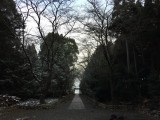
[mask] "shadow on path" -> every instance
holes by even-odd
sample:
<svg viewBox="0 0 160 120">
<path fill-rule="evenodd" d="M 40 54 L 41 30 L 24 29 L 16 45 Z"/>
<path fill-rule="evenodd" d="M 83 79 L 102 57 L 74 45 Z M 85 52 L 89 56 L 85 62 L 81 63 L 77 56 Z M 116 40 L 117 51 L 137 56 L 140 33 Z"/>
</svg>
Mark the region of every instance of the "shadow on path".
<svg viewBox="0 0 160 120">
<path fill-rule="evenodd" d="M 16 109 L 13 111 L 11 111 L 11 110 L 4 115 L 0 115 L 0 120 L 109 120 L 111 114 L 113 114 L 113 112 L 103 109 L 93 107 L 93 103 L 86 97 L 81 95 L 76 95 L 74 96 L 69 98 L 62 102 L 57 105 L 55 109 L 41 110 L 30 110 Z M 142 115 L 137 112 L 114 112 L 116 114 L 125 116 L 125 120 L 151 120 L 146 117 Z"/>
</svg>

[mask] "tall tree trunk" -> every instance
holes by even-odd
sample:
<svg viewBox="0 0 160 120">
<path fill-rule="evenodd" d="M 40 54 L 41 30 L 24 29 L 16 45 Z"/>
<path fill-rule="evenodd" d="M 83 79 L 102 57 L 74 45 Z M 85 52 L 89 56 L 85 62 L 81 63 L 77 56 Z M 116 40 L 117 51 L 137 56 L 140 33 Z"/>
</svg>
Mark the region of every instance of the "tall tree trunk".
<svg viewBox="0 0 160 120">
<path fill-rule="evenodd" d="M 40 104 L 44 104 L 45 102 L 45 98 L 47 94 L 49 88 L 50 88 L 52 77 L 52 70 L 49 70 L 49 74 L 47 79 L 44 84 L 44 87 L 42 87 L 40 99 Z"/>
<path fill-rule="evenodd" d="M 110 71 L 110 82 L 109 80 L 110 84 L 110 90 L 111 102 L 114 103 L 115 102 L 114 87 L 114 78 L 112 65 L 111 60 L 111 56 L 107 47 L 109 46 L 107 46 L 108 40 L 108 33 L 109 27 L 108 29 L 109 23 L 108 19 L 109 19 L 107 16 L 107 25 L 105 33 L 105 41 L 104 39 L 105 44 L 102 44 L 103 48 L 103 52 L 106 60 L 108 64 Z"/>
<path fill-rule="evenodd" d="M 129 51 L 128 40 L 127 39 L 125 40 L 126 50 L 127 59 L 127 63 L 128 75 L 130 72 L 130 62 Z"/>
<path fill-rule="evenodd" d="M 114 88 L 114 82 L 113 69 L 111 63 L 111 61 L 109 53 L 105 45 L 103 45 L 103 51 L 104 55 L 109 67 L 110 71 L 110 82 L 109 80 L 110 84 L 110 90 L 111 100 L 113 104 L 115 101 Z"/>
<path fill-rule="evenodd" d="M 141 92 L 141 88 L 142 84 L 141 86 L 141 81 L 138 80 L 138 75 L 137 62 L 136 57 L 135 48 L 133 47 L 134 61 L 135 70 L 136 78 L 136 82 L 137 80 L 139 84 L 138 85 L 139 94 L 138 92 L 139 96 L 140 99 L 142 96 Z"/>
</svg>

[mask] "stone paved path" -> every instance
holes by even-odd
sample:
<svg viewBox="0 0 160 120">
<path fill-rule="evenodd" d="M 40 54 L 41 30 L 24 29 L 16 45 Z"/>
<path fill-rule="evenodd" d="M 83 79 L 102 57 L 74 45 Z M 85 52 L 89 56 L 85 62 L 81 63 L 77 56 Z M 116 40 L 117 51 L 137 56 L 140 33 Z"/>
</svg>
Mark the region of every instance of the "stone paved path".
<svg viewBox="0 0 160 120">
<path fill-rule="evenodd" d="M 69 109 L 76 109 L 74 110 L 81 109 L 85 109 L 85 107 L 80 97 L 78 96 L 80 95 L 75 95 L 74 100 L 73 98 L 71 105 L 70 103 Z"/>
<path fill-rule="evenodd" d="M 59 104 L 57 106 L 55 109 L 43 110 L 31 110 L 15 109 L 17 110 L 7 112 L 6 115 L 0 115 L 0 120 L 109 120 L 111 114 L 113 114 L 113 113 L 119 116 L 121 115 L 125 116 L 125 120 L 152 120 L 136 112 L 127 112 L 129 111 L 123 112 L 107 111 L 107 110 L 99 108 L 95 108 L 91 101 L 85 97 L 83 96 L 75 95 L 73 98 Z"/>
</svg>

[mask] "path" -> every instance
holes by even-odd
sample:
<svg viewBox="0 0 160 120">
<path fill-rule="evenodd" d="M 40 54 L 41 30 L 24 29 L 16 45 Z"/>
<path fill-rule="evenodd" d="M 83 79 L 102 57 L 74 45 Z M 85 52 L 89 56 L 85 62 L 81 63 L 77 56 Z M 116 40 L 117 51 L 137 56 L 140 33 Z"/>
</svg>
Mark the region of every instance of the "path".
<svg viewBox="0 0 160 120">
<path fill-rule="evenodd" d="M 69 107 L 70 110 L 75 109 L 76 110 L 81 109 L 85 109 L 85 107 L 80 97 L 78 96 L 80 95 L 75 95 L 74 100 L 73 98 L 72 102 Z"/>
<path fill-rule="evenodd" d="M 113 112 L 102 109 L 98 108 L 94 108 L 93 104 L 85 97 L 83 96 L 75 95 L 73 99 L 67 101 L 57 105 L 58 106 L 54 109 L 46 110 L 22 110 L 22 109 L 10 112 L 7 113 L 6 116 L 2 116 L 1 115 L 0 120 L 109 120 L 111 114 L 113 114 Z M 122 115 L 126 117 L 125 120 L 150 120 L 148 119 L 147 119 L 141 115 L 134 112 L 114 112 L 114 113 L 118 115 Z M 24 119 L 20 119 L 21 118 L 26 118 Z M 18 117 L 19 119 L 17 119 Z"/>
</svg>

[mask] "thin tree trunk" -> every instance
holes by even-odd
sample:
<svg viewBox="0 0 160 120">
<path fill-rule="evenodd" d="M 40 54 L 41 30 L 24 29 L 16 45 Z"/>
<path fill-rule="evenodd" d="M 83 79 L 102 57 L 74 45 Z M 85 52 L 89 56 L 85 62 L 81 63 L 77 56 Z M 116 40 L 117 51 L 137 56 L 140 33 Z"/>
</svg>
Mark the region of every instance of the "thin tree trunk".
<svg viewBox="0 0 160 120">
<path fill-rule="evenodd" d="M 130 61 L 129 52 L 129 48 L 127 39 L 125 40 L 126 50 L 127 58 L 127 62 L 128 74 L 130 73 Z"/>
<path fill-rule="evenodd" d="M 44 104 L 45 102 L 45 97 L 44 93 L 41 93 L 40 100 L 40 104 Z"/>
<path fill-rule="evenodd" d="M 113 104 L 115 101 L 114 88 L 114 82 L 113 69 L 111 64 L 110 61 L 108 50 L 106 50 L 106 46 L 104 44 L 103 46 L 103 52 L 106 60 L 109 66 L 110 72 L 110 82 L 109 80 L 110 84 L 110 90 L 111 100 Z"/>
<path fill-rule="evenodd" d="M 52 77 L 52 70 L 49 71 L 49 75 L 47 79 L 46 81 L 45 79 L 44 87 L 42 87 L 40 99 L 40 104 L 44 104 L 45 102 L 45 98 L 47 94 L 49 88 L 50 88 Z"/>
<path fill-rule="evenodd" d="M 133 48 L 134 60 L 135 72 L 136 76 L 136 80 L 139 82 L 138 87 L 139 92 L 138 95 L 139 93 L 139 97 L 140 99 L 142 95 L 141 94 L 141 81 L 138 80 L 138 74 L 137 63 L 135 51 L 134 46 Z"/>
</svg>

